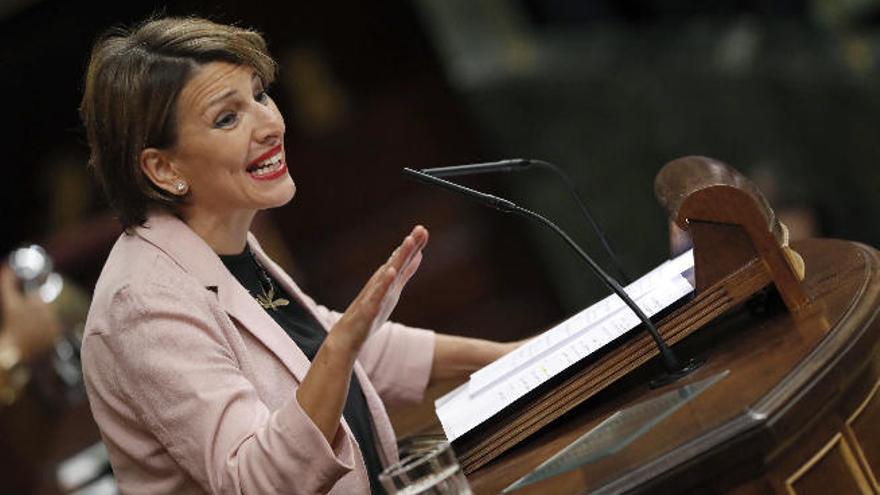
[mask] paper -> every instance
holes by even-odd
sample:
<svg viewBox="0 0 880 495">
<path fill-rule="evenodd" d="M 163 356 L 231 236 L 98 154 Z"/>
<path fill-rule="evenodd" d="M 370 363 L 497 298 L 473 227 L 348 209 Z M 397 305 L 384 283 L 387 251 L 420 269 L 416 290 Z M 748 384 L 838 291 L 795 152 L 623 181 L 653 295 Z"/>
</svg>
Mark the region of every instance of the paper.
<svg viewBox="0 0 880 495">
<path fill-rule="evenodd" d="M 499 412 L 513 402 L 572 365 L 614 341 L 638 325 L 640 320 L 617 295 L 611 295 L 543 333 L 509 354 L 472 374 L 469 381 L 435 401 L 436 411 L 448 440 L 453 441 Z M 693 291 L 693 286 L 681 275 L 693 267 L 693 252 L 689 251 L 674 259 L 667 261 L 626 287 L 626 292 L 650 318 Z"/>
</svg>

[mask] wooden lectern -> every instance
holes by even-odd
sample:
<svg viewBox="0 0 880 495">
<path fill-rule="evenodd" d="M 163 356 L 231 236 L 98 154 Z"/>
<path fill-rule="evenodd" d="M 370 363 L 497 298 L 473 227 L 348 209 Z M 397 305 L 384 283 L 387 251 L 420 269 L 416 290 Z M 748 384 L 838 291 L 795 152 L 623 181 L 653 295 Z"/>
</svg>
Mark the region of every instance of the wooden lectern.
<svg viewBox="0 0 880 495">
<path fill-rule="evenodd" d="M 869 246 L 841 240 L 811 239 L 788 246 L 787 232 L 756 187 L 730 167 L 706 157 L 685 157 L 665 165 L 654 184 L 659 200 L 679 227 L 689 232 L 694 244 L 696 290 L 694 298 L 661 320 L 657 328 L 681 356 L 706 360 L 695 373 L 656 390 L 647 385 L 661 370 L 651 359 L 658 354 L 649 336 L 639 332 L 601 355 L 589 357 L 454 443 L 454 447 L 476 493 L 497 493 L 614 413 L 694 381 L 724 374 L 722 379 L 615 454 L 522 489 L 514 493 L 606 493 L 659 491 L 663 493 L 880 493 L 880 322 L 875 321 L 880 304 L 880 256 Z"/>
</svg>

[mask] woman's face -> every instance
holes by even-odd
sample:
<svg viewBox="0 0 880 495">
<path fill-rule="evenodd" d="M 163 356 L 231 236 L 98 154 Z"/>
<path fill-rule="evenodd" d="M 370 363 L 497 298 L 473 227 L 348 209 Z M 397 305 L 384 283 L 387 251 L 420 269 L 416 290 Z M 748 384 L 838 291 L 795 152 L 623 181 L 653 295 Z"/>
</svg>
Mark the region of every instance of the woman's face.
<svg viewBox="0 0 880 495">
<path fill-rule="evenodd" d="M 223 62 L 212 62 L 202 66 L 180 92 L 178 103 L 178 129 L 177 144 L 168 152 L 171 163 L 189 186 L 188 202 L 184 209 L 185 215 L 209 215 L 222 218 L 240 213 L 252 213 L 256 210 L 280 206 L 290 201 L 295 193 L 295 186 L 287 170 L 283 141 L 285 125 L 277 106 L 264 90 L 262 80 L 252 68 Z"/>
</svg>

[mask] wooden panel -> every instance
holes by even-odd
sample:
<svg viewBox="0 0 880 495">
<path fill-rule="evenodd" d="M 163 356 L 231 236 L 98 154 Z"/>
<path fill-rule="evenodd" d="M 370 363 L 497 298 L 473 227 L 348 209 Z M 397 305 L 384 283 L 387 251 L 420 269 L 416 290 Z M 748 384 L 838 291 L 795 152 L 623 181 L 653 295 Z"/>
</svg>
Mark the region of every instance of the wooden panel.
<svg viewBox="0 0 880 495">
<path fill-rule="evenodd" d="M 776 493 L 773 488 L 771 482 L 763 478 L 751 480 L 725 490 L 726 495 L 773 495 Z"/>
<path fill-rule="evenodd" d="M 865 476 L 849 445 L 841 434 L 839 433 L 796 472 L 786 480 L 788 492 L 793 495 L 824 495 L 829 493 L 854 494 L 869 494 L 873 493 Z"/>
<path fill-rule="evenodd" d="M 846 419 L 865 400 L 880 373 L 880 322 L 874 321 L 880 295 L 880 265 L 876 251 L 861 245 L 842 241 L 812 239 L 795 245 L 810 267 L 804 285 L 815 306 L 823 309 L 814 315 L 793 320 L 780 304 L 771 302 L 757 314 L 741 308 L 677 344 L 683 356 L 708 357 L 706 364 L 689 379 L 698 380 L 729 369 L 731 374 L 623 450 L 594 463 L 518 491 L 524 494 L 567 493 L 718 493 L 767 474 L 766 485 L 753 483 L 743 488 L 762 488 L 786 494 L 786 480 L 818 451 L 831 447 L 827 443 L 846 427 Z M 468 476 L 475 494 L 496 494 L 616 411 L 682 384 L 649 391 L 647 383 L 660 367 L 654 363 L 633 373 L 489 464 Z M 855 453 L 850 440 L 850 458 Z"/>
<path fill-rule="evenodd" d="M 880 387 L 880 381 L 877 381 L 871 391 L 860 406 L 847 421 L 848 432 L 853 438 L 853 449 L 861 461 L 864 468 L 867 472 L 867 476 L 876 491 L 880 494 L 880 484 L 878 480 L 880 476 L 880 425 L 880 395 L 878 391 Z"/>
</svg>

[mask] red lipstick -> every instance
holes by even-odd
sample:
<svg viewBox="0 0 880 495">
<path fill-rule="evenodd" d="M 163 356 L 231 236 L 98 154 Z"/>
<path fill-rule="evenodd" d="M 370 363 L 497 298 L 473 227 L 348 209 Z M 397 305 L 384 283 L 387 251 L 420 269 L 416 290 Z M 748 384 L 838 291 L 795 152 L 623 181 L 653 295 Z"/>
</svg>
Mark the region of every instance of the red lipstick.
<svg viewBox="0 0 880 495">
<path fill-rule="evenodd" d="M 282 143 L 277 145 L 258 157 L 254 160 L 248 164 L 248 169 L 258 166 L 259 163 L 271 157 L 280 152 L 282 148 Z"/>
<path fill-rule="evenodd" d="M 281 167 L 276 171 L 269 174 L 258 176 L 251 174 L 251 177 L 257 180 L 262 180 L 267 181 L 276 179 L 286 174 L 288 169 L 287 168 L 286 161 L 282 159 L 281 163 Z"/>
</svg>

